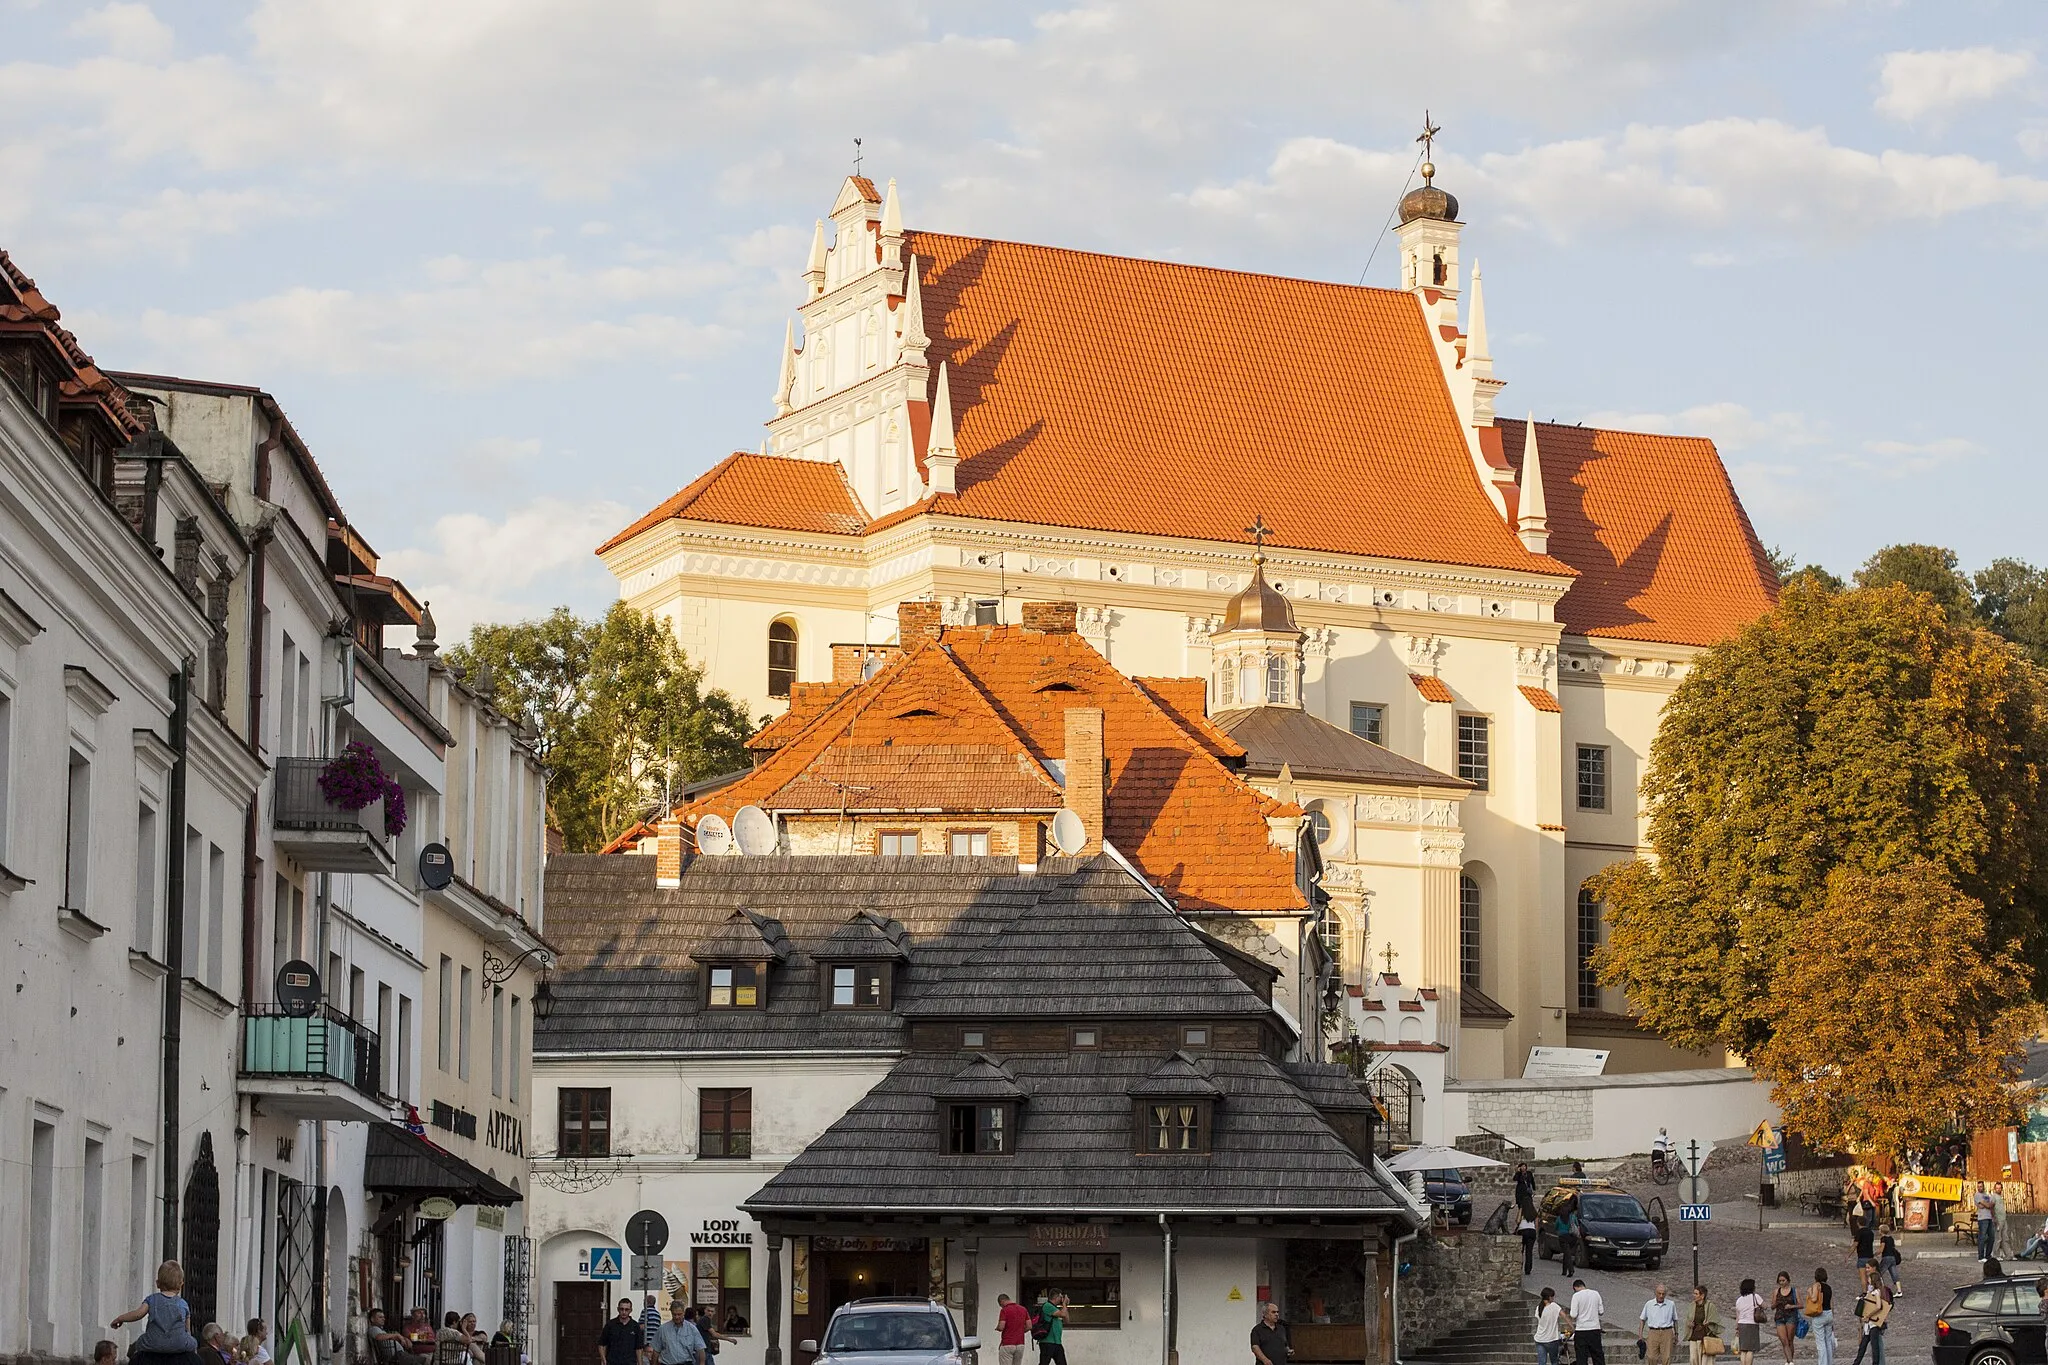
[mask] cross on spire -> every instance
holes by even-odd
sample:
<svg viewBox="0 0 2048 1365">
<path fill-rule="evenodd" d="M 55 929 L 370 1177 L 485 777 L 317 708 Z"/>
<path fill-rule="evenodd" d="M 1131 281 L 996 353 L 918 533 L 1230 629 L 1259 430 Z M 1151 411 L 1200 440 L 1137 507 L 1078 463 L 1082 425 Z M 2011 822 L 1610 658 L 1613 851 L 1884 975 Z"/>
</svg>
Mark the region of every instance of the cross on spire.
<svg viewBox="0 0 2048 1365">
<path fill-rule="evenodd" d="M 1433 143 L 1435 138 L 1441 131 L 1440 127 L 1433 123 L 1428 110 L 1426 110 L 1423 130 L 1415 140 L 1423 145 L 1423 159 L 1421 170 L 1427 184 L 1432 178 L 1434 173 L 1433 156 Z"/>
<path fill-rule="evenodd" d="M 1389 976 L 1393 975 L 1395 961 L 1397 954 L 1393 945 L 1390 940 L 1385 946 L 1382 956 L 1385 963 L 1385 973 Z"/>
<path fill-rule="evenodd" d="M 862 147 L 863 139 L 856 136 L 853 140 L 855 150 L 854 155 L 854 174 L 857 178 L 861 174 L 862 156 Z"/>
<path fill-rule="evenodd" d="M 1252 537 L 1255 548 L 1254 563 L 1264 563 L 1263 546 L 1265 539 L 1272 534 L 1272 529 L 1265 524 L 1262 512 L 1255 515 L 1253 524 L 1243 529 L 1244 533 Z"/>
</svg>

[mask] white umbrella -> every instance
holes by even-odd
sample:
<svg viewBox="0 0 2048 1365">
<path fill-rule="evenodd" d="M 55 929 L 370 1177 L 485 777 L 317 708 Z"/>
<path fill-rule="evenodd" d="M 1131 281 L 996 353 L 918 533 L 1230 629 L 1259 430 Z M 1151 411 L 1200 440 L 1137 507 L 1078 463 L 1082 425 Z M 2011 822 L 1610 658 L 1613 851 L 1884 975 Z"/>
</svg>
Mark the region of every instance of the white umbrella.
<svg viewBox="0 0 2048 1365">
<path fill-rule="evenodd" d="M 1429 1169 L 1500 1166 L 1506 1163 L 1484 1156 L 1441 1145 L 1422 1145 L 1408 1150 L 1385 1162 L 1389 1172 L 1404 1172 Z"/>
</svg>

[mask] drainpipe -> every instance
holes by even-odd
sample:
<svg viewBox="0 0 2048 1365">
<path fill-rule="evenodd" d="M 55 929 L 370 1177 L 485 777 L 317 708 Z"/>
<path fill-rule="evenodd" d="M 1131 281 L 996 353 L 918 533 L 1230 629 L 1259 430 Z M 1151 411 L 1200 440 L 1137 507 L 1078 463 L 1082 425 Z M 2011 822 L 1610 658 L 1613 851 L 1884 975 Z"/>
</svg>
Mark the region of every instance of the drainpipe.
<svg viewBox="0 0 2048 1365">
<path fill-rule="evenodd" d="M 1406 1244 L 1414 1241 L 1422 1234 L 1419 1229 L 1394 1240 L 1390 1283 L 1389 1287 L 1392 1324 L 1391 1359 L 1394 1365 L 1400 1365 L 1400 1316 L 1398 1286 L 1400 1269 L 1401 1248 Z"/>
<path fill-rule="evenodd" d="M 161 1259 L 177 1259 L 179 1252 L 180 1208 L 179 1157 L 184 910 L 189 709 L 193 662 L 188 656 L 170 679 L 170 745 L 174 755 L 167 806 L 168 844 L 166 867 L 166 972 L 163 998 L 161 1096 L 162 1123 L 160 1174 L 162 1192 Z"/>
<path fill-rule="evenodd" d="M 258 509 L 256 530 L 250 537 L 251 552 L 247 610 L 248 666 L 247 670 L 246 739 L 251 752 L 260 757 L 263 751 L 263 684 L 267 654 L 263 615 L 267 591 L 267 547 L 274 534 L 274 523 L 262 513 L 271 489 L 271 456 L 282 439 L 276 429 L 255 449 L 253 487 Z M 245 814 L 243 917 L 243 1002 L 245 1010 L 255 1003 L 259 987 L 256 946 L 261 940 L 257 847 L 260 816 L 258 799 L 252 799 Z"/>
<path fill-rule="evenodd" d="M 1176 1340 L 1174 1264 L 1174 1238 L 1167 1215 L 1158 1215 L 1162 1239 L 1162 1365 L 1176 1365 L 1177 1357 Z"/>
</svg>

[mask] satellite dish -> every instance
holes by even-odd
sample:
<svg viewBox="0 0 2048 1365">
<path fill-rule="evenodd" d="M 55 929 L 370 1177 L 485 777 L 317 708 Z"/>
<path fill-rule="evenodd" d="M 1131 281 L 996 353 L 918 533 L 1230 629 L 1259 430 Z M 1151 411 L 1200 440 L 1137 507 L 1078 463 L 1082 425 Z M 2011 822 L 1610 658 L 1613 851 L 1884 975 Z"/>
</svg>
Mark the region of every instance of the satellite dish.
<svg viewBox="0 0 2048 1365">
<path fill-rule="evenodd" d="M 451 884 L 454 874 L 452 854 L 445 844 L 436 842 L 426 846 L 421 850 L 418 861 L 419 880 L 427 889 L 440 890 Z"/>
<path fill-rule="evenodd" d="M 317 1011 L 321 997 L 321 982 L 318 974 L 310 964 L 302 960 L 292 959 L 278 969 L 275 980 L 275 999 L 287 1016 L 301 1018 L 309 1017 Z"/>
<path fill-rule="evenodd" d="M 1055 816 L 1050 827 L 1050 835 L 1055 848 L 1062 854 L 1071 855 L 1079 853 L 1086 843 L 1086 829 L 1080 816 L 1070 808 L 1062 808 Z"/>
<path fill-rule="evenodd" d="M 775 853 L 778 841 L 774 821 L 760 806 L 748 805 L 736 812 L 732 831 L 740 852 L 749 855 L 763 855 Z"/>
<path fill-rule="evenodd" d="M 733 847 L 732 831 L 724 819 L 714 814 L 707 814 L 700 819 L 696 827 L 696 842 L 699 853 L 710 855 L 719 855 L 731 852 Z"/>
</svg>

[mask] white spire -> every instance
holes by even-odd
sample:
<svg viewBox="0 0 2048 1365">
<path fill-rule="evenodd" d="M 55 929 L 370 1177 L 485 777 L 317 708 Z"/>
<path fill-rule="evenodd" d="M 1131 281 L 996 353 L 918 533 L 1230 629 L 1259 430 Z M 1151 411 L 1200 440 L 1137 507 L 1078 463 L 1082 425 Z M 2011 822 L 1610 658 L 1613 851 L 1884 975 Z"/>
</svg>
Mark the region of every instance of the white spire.
<svg viewBox="0 0 2048 1365">
<path fill-rule="evenodd" d="M 793 322 L 786 320 L 785 340 L 782 355 L 777 388 L 774 395 L 774 400 L 777 416 L 785 415 L 792 410 L 791 392 L 796 378 L 796 354 L 793 335 Z"/>
<path fill-rule="evenodd" d="M 1470 274 L 1471 286 L 1471 300 L 1468 319 L 1466 357 L 1468 364 L 1475 361 L 1490 360 L 1480 266 L 1475 258 Z"/>
<path fill-rule="evenodd" d="M 956 493 L 955 471 L 958 463 L 947 366 L 942 362 L 939 369 L 933 402 L 926 454 L 928 492 L 933 493 Z"/>
<path fill-rule="evenodd" d="M 881 234 L 884 239 L 902 236 L 903 227 L 896 183 L 892 177 L 887 186 L 881 221 Z"/>
<path fill-rule="evenodd" d="M 810 295 L 814 297 L 824 292 L 827 256 L 823 219 L 818 219 L 815 224 L 813 240 L 804 276 L 810 288 Z"/>
<path fill-rule="evenodd" d="M 923 323 L 919 263 L 913 252 L 908 258 L 906 272 L 900 335 L 900 345 L 905 358 L 912 359 L 921 364 L 925 362 L 929 339 Z"/>
<path fill-rule="evenodd" d="M 1546 504 L 1533 413 L 1529 413 L 1526 424 L 1518 508 L 1518 535 L 1525 547 L 1535 553 L 1546 553 L 1548 533 Z"/>
</svg>

